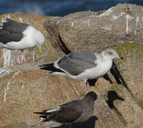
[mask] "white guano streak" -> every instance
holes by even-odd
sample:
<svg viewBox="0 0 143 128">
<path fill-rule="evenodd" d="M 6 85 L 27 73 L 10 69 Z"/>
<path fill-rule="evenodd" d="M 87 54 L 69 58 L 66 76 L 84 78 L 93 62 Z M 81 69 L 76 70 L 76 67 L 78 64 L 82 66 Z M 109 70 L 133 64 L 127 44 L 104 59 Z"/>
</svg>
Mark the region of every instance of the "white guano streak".
<svg viewBox="0 0 143 128">
<path fill-rule="evenodd" d="M 127 13 L 124 12 L 121 12 L 120 15 L 116 16 L 117 15 L 113 15 L 112 18 L 115 20 L 122 16 L 123 16 Z"/>
<path fill-rule="evenodd" d="M 137 27 L 139 21 L 139 17 L 137 16 L 136 20 L 136 24 L 135 31 L 134 35 L 136 35 Z"/>
<path fill-rule="evenodd" d="M 8 81 L 7 88 L 5 89 L 4 98 L 4 102 L 6 102 L 6 93 L 8 89 L 9 91 L 9 86 L 11 81 L 21 72 L 19 71 L 17 72 L 13 75 L 12 79 Z"/>
<path fill-rule="evenodd" d="M 33 54 L 33 63 L 35 59 L 35 49 L 34 47 Z"/>
<path fill-rule="evenodd" d="M 135 17 L 131 17 L 131 16 L 127 14 L 125 17 L 126 17 L 126 33 L 128 34 L 130 32 L 129 27 L 129 21 L 130 21 Z"/>
<path fill-rule="evenodd" d="M 8 68 L 10 65 L 13 65 L 13 60 L 11 60 L 11 50 L 10 50 L 3 48 L 3 53 L 1 57 L 1 62 L 3 59 L 3 67 L 0 68 L 0 78 L 1 78 L 6 75 L 10 73 L 11 72 L 13 71 Z M 2 19 L 2 23 L 6 21 L 7 18 L 10 18 L 10 16 L 8 15 L 3 18 Z"/>
<path fill-rule="evenodd" d="M 19 18 L 19 20 L 22 24 L 22 18 Z"/>
<path fill-rule="evenodd" d="M 74 24 L 72 21 L 71 27 L 73 27 L 73 23 Z"/>
<path fill-rule="evenodd" d="M 13 65 L 13 61 L 11 59 L 11 50 L 8 50 L 4 48 L 3 50 L 3 54 L 1 58 L 1 62 L 3 58 L 3 67 L 0 68 L 0 78 L 1 78 L 7 74 L 8 74 L 13 71 L 8 68 L 10 65 Z"/>
<path fill-rule="evenodd" d="M 11 50 L 5 49 L 4 47 L 3 52 L 3 57 L 4 61 L 3 64 L 5 68 L 10 66 L 11 56 Z"/>
</svg>

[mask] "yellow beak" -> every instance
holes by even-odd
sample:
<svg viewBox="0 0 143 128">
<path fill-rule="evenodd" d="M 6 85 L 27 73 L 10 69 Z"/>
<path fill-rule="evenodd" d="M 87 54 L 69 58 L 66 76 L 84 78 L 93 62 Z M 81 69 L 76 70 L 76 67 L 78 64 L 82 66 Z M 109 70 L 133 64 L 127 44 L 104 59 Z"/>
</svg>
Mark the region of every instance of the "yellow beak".
<svg viewBox="0 0 143 128">
<path fill-rule="evenodd" d="M 41 48 L 37 47 L 39 48 L 39 53 L 41 53 Z"/>
<path fill-rule="evenodd" d="M 122 60 L 125 59 L 121 56 L 116 56 L 116 58 L 118 58 Z"/>
<path fill-rule="evenodd" d="M 120 56 L 117 56 L 115 57 L 121 59 Z"/>
</svg>

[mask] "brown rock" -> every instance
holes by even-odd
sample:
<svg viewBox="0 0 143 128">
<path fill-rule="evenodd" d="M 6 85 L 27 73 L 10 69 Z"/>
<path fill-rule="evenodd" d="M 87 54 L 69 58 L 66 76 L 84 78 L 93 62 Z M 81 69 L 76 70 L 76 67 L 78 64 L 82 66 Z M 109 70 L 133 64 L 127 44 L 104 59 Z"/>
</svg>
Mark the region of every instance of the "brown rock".
<svg viewBox="0 0 143 128">
<path fill-rule="evenodd" d="M 71 100 L 78 98 L 76 97 L 84 96 L 84 90 L 83 83 L 75 80 L 72 80 L 69 78 L 60 77 L 56 76 L 46 75 L 46 72 L 41 70 L 30 70 L 26 71 L 22 70 L 20 70 L 6 76 L 1 79 L 0 85 L 1 91 L 0 96 L 1 94 L 0 103 L 1 101 L 0 108 L 0 115 L 1 119 L 0 122 L 1 126 L 4 126 L 9 124 L 20 123 L 25 123 L 28 125 L 34 125 L 38 124 L 39 117 L 36 115 L 32 113 L 35 111 L 40 111 L 44 110 L 48 108 L 57 106 L 60 104 L 68 102 Z"/>
<path fill-rule="evenodd" d="M 51 38 L 52 43 L 54 46 L 58 46 L 63 49 L 68 53 L 70 52 L 68 51 L 89 51 L 100 52 L 105 49 L 111 47 L 127 42 L 134 42 L 143 44 L 142 43 L 142 37 L 143 33 L 142 28 L 143 27 L 142 20 L 142 11 L 143 7 L 131 4 L 118 4 L 118 5 L 108 9 L 109 10 L 97 12 L 80 12 L 72 14 L 69 15 L 62 18 L 57 17 L 46 21 L 43 26 L 49 31 L 47 32 L 51 31 Z M 55 33 L 54 36 L 52 33 Z"/>
<path fill-rule="evenodd" d="M 118 95 L 124 99 L 124 101 L 118 100 L 117 98 L 114 102 L 113 100 L 114 107 L 115 105 L 116 110 L 120 115 L 121 118 L 127 123 L 128 127 L 134 124 L 137 124 L 142 123 L 143 115 L 143 110 L 141 108 L 136 102 L 130 93 L 124 86 L 120 85 L 115 85 L 111 87 L 110 90 L 111 91 L 115 91 Z"/>
<path fill-rule="evenodd" d="M 16 123 L 2 127 L 5 128 L 44 128 L 46 127 L 40 126 L 33 126 L 27 125 L 24 123 Z"/>
<path fill-rule="evenodd" d="M 84 97 L 84 82 L 80 82 L 72 79 L 58 76 L 46 75 L 46 71 L 39 70 L 39 65 L 45 63 L 54 62 L 66 53 L 67 54 L 71 51 L 92 51 L 99 52 L 108 47 L 114 47 L 118 54 L 123 56 L 125 60 L 115 60 L 111 71 L 107 73 L 108 77 L 108 80 L 101 78 L 98 79 L 94 86 L 88 87 L 88 91 L 94 90 L 98 95 L 98 99 L 95 103 L 94 117 L 95 117 L 81 125 L 82 128 L 87 128 L 92 127 L 99 128 L 103 127 L 110 128 L 142 127 L 142 111 L 143 106 L 142 75 L 143 73 L 142 68 L 143 64 L 142 51 L 142 31 L 141 12 L 142 8 L 143 7 L 129 4 L 120 4 L 105 11 L 96 12 L 79 12 L 63 17 L 52 17 L 21 13 L 7 14 L 0 16 L 2 20 L 9 16 L 14 20 L 20 21 L 22 18 L 22 22 L 28 23 L 40 30 L 46 36 L 47 40 L 42 48 L 43 52 L 40 56 L 35 48 L 26 50 L 26 57 L 29 61 L 34 59 L 34 63 L 28 63 L 21 65 L 15 65 L 14 55 L 13 51 L 5 50 L 0 50 L 0 67 L 0 123 L 2 127 L 9 128 L 38 128 L 47 127 L 48 123 L 39 123 L 40 119 L 37 115 L 33 114 L 34 111 L 40 111 L 57 106 L 70 101 Z M 110 91 L 118 94 L 124 101 L 115 98 L 115 96 L 109 97 L 109 93 Z M 139 44 L 128 43 L 133 41 Z M 51 126 L 60 125 L 55 123 Z"/>
<path fill-rule="evenodd" d="M 104 98 L 103 100 L 103 98 L 99 96 L 96 102 L 95 103 L 94 115 L 98 118 L 95 123 L 95 128 L 105 128 L 103 127 L 110 128 L 125 128 L 126 126 L 126 124 L 120 120 L 120 119 L 113 110 L 111 110 L 105 100 Z"/>
<path fill-rule="evenodd" d="M 125 86 L 126 86 L 136 100 L 142 99 L 143 95 L 143 62 L 143 51 L 142 53 L 143 46 L 142 44 L 132 43 L 127 43 L 115 47 L 115 49 L 120 55 L 124 57 L 124 59 L 123 61 L 115 60 L 116 65 L 119 71 L 119 73 L 117 73 L 117 77 L 121 80 L 118 81 Z M 142 106 L 143 108 L 143 103 Z"/>
<path fill-rule="evenodd" d="M 95 88 L 98 90 L 97 94 L 99 92 L 98 96 L 99 95 L 105 98 L 106 100 L 107 98 L 107 93 L 109 89 L 112 85 L 111 83 L 103 78 L 99 78 L 95 84 Z"/>
</svg>

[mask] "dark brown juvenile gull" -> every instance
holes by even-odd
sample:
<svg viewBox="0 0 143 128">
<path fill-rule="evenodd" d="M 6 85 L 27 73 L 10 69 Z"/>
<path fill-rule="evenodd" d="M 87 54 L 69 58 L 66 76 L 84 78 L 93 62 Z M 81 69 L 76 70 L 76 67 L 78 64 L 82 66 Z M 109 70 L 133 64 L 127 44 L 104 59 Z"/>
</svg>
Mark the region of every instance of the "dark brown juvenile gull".
<svg viewBox="0 0 143 128">
<path fill-rule="evenodd" d="M 46 74 L 58 75 L 60 76 L 69 77 L 78 80 L 83 80 L 85 83 L 85 91 L 87 94 L 87 80 L 90 79 L 94 79 L 100 77 L 104 75 L 111 69 L 112 65 L 112 60 L 115 58 L 120 58 L 118 54 L 117 54 L 115 50 L 111 49 L 107 49 L 100 53 L 86 52 L 88 51 L 78 52 L 71 52 L 71 53 L 67 55 L 62 57 L 62 58 L 57 60 L 55 63 L 45 64 L 41 65 L 40 68 L 41 69 L 47 70 L 51 71 Z"/>
<path fill-rule="evenodd" d="M 39 53 L 41 53 L 41 48 L 44 43 L 45 39 L 44 35 L 39 31 L 33 27 L 25 23 L 20 23 L 16 21 L 14 21 L 10 19 L 6 19 L 7 22 L 3 22 L 0 26 L 0 48 L 5 48 L 10 50 L 20 50 L 22 51 L 22 55 L 23 55 L 24 62 L 26 62 L 24 53 L 24 49 L 28 49 L 33 47 L 38 46 L 39 50 Z M 15 52 L 15 56 L 16 62 L 17 64 L 17 51 Z"/>
<path fill-rule="evenodd" d="M 35 112 L 33 113 L 42 115 L 40 117 L 44 118 L 43 122 L 50 121 L 54 121 L 65 124 L 78 124 L 82 123 L 86 121 L 91 117 L 92 117 L 92 116 L 94 109 L 94 102 L 97 98 L 97 97 L 96 93 L 95 93 L 91 91 L 92 92 L 87 93 L 85 97 L 84 98 L 79 100 L 75 100 L 71 102 L 61 105 L 57 108 L 55 109 L 51 109 L 45 110 L 42 112 Z"/>
</svg>

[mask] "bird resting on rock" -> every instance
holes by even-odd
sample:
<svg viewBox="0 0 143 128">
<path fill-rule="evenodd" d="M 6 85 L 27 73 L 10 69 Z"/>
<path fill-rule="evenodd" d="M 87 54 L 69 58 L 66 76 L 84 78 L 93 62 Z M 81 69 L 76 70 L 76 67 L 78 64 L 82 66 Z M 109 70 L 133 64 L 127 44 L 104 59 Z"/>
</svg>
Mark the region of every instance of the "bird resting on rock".
<svg viewBox="0 0 143 128">
<path fill-rule="evenodd" d="M 54 63 L 44 64 L 40 66 L 40 69 L 48 70 L 47 74 L 57 75 L 67 77 L 78 80 L 83 80 L 85 83 L 85 91 L 87 94 L 87 80 L 90 79 L 94 79 L 100 77 L 104 75 L 111 69 L 112 65 L 112 61 L 114 58 L 118 58 L 122 59 L 123 58 L 119 56 L 115 50 L 111 49 L 106 49 L 100 53 L 96 53 L 87 51 L 77 52 L 71 52 L 70 54 L 66 55 L 59 59 Z"/>
<path fill-rule="evenodd" d="M 5 48 L 10 50 L 21 50 L 23 55 L 24 63 L 26 62 L 24 53 L 24 49 L 27 49 L 32 48 L 36 46 L 38 46 L 39 50 L 39 53 L 41 53 L 41 48 L 45 41 L 45 38 L 43 34 L 32 26 L 29 25 L 25 23 L 20 23 L 16 21 L 14 21 L 8 18 L 5 23 L 4 21 L 0 26 L 0 48 Z M 17 59 L 17 51 L 15 53 L 15 59 L 17 64 L 18 64 Z"/>
</svg>

